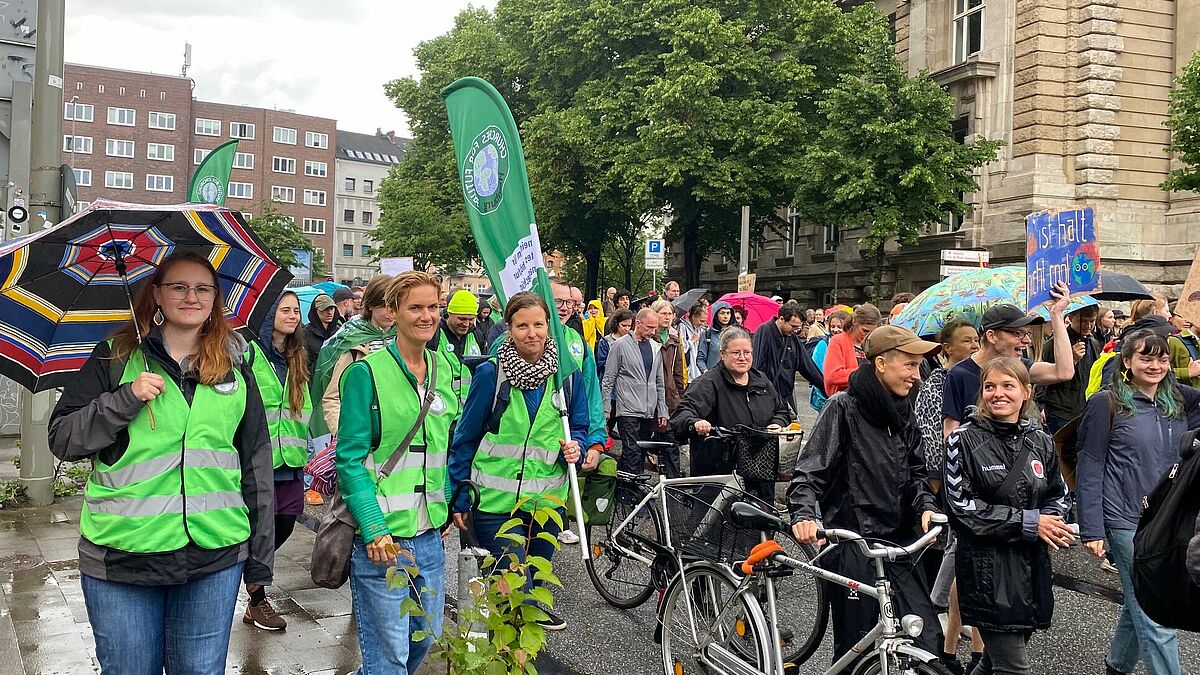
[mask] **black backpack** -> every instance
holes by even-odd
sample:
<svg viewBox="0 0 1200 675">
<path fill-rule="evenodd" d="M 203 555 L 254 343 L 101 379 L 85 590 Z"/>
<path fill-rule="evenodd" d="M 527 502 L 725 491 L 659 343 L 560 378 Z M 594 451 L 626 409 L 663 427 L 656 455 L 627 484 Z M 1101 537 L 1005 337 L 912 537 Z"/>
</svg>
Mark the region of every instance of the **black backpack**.
<svg viewBox="0 0 1200 675">
<path fill-rule="evenodd" d="M 818 344 L 826 341 L 828 337 L 813 337 L 800 342 L 797 372 L 816 389 L 820 392 L 822 396 L 827 396 L 824 385 L 823 374 L 813 358 L 813 354 Z"/>
<path fill-rule="evenodd" d="M 1144 507 L 1134 540 L 1133 581 L 1137 601 L 1147 616 L 1164 627 L 1200 632 L 1200 587 L 1190 576 L 1185 562 L 1189 541 L 1195 535 L 1200 502 L 1200 430 L 1191 430 L 1181 438 L 1181 459 L 1143 502 Z"/>
</svg>

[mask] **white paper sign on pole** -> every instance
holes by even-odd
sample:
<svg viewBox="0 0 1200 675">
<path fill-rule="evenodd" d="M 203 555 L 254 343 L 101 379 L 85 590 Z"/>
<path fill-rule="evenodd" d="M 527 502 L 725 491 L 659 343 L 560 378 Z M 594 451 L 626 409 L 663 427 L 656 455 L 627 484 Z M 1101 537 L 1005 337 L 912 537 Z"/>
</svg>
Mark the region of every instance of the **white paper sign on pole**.
<svg viewBox="0 0 1200 675">
<path fill-rule="evenodd" d="M 380 261 L 381 273 L 390 276 L 395 276 L 403 272 L 414 270 L 414 259 L 410 256 L 399 257 L 383 258 Z"/>
</svg>

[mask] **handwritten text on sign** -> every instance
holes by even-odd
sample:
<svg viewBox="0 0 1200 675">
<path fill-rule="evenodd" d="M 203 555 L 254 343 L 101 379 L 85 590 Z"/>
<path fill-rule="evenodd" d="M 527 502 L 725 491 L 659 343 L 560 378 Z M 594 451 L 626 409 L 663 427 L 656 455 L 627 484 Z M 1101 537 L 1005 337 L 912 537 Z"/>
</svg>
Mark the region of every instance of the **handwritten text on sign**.
<svg viewBox="0 0 1200 675">
<path fill-rule="evenodd" d="M 537 278 L 537 271 L 545 266 L 536 225 L 530 224 L 530 235 L 519 240 L 515 249 L 505 258 L 505 265 L 499 274 L 505 299 L 519 292 L 530 290 Z"/>
<path fill-rule="evenodd" d="M 1100 290 L 1099 278 L 1100 256 L 1095 234 L 1093 209 L 1061 210 L 1049 210 L 1027 215 L 1027 307 L 1030 311 L 1043 304 L 1051 302 L 1050 291 L 1056 283 L 1063 282 L 1069 285 L 1072 295 L 1086 294 Z"/>
</svg>

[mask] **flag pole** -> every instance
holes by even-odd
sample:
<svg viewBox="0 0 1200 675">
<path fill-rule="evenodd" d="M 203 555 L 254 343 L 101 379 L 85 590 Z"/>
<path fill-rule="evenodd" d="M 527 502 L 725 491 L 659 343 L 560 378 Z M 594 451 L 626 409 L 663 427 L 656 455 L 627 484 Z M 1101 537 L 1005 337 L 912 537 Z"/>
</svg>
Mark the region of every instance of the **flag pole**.
<svg viewBox="0 0 1200 675">
<path fill-rule="evenodd" d="M 577 463 L 567 461 L 569 493 L 578 526 L 579 545 L 582 562 L 586 563 L 590 555 L 587 528 L 583 508 L 578 476 Z M 569 443 L 572 439 L 568 414 L 568 405 L 563 384 L 560 382 L 556 393 L 561 404 L 559 408 L 561 422 L 565 441 Z M 580 447 L 581 456 L 585 456 L 587 449 Z M 564 528 L 568 523 L 564 521 Z"/>
</svg>

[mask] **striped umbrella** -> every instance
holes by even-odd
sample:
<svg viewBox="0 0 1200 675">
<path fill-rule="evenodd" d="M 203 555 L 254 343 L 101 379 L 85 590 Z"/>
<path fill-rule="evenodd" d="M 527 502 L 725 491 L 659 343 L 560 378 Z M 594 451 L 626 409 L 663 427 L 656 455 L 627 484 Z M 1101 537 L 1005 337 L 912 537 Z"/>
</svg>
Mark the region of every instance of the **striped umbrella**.
<svg viewBox="0 0 1200 675">
<path fill-rule="evenodd" d="M 170 253 L 190 251 L 206 257 L 217 271 L 231 326 L 256 330 L 275 299 L 293 276 L 248 228 L 239 212 L 208 205 L 150 206 L 98 200 L 81 212 L 53 227 L 0 245 L 0 372 L 34 392 L 63 385 L 83 364 L 97 344 L 130 319 L 130 287 L 146 280 Z"/>
</svg>

